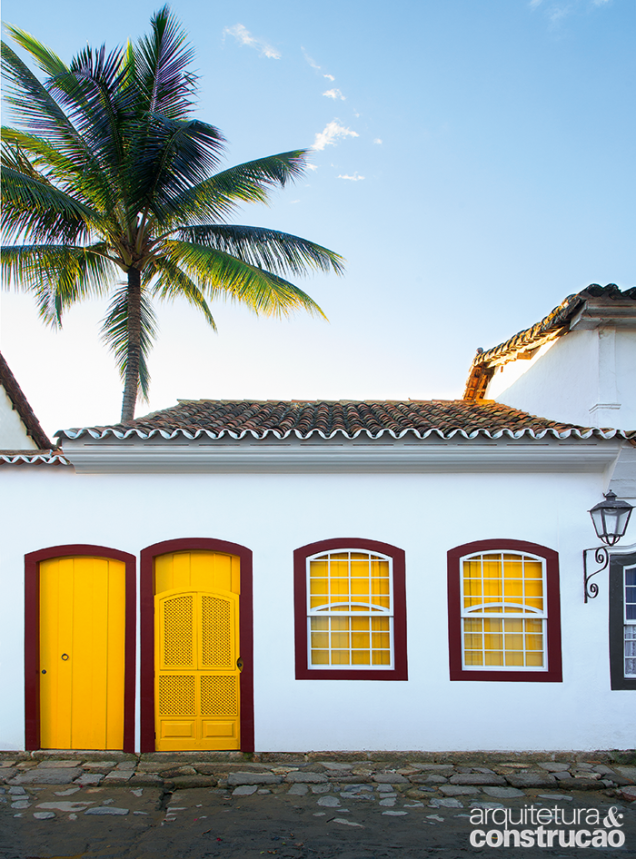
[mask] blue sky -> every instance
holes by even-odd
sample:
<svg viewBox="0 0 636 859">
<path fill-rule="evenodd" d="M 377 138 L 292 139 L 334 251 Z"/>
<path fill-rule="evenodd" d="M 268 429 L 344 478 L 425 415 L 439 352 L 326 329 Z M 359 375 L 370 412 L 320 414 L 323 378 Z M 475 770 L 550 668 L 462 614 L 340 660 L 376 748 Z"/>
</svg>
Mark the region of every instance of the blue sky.
<svg viewBox="0 0 636 859">
<path fill-rule="evenodd" d="M 196 50 L 195 68 L 200 75 L 200 116 L 218 126 L 228 139 L 228 164 L 301 147 L 313 147 L 313 167 L 300 182 L 277 195 L 270 207 L 247 207 L 239 221 L 286 230 L 322 243 L 347 258 L 347 275 L 311 277 L 298 282 L 323 308 L 330 322 L 296 316 L 287 322 L 256 318 L 244 309 L 222 303 L 212 308 L 220 331 L 214 335 L 188 305 L 159 305 L 160 338 L 151 356 L 151 399 L 137 414 L 174 404 L 177 398 L 386 399 L 459 398 L 476 347 L 488 348 L 539 320 L 566 297 L 592 282 L 636 285 L 634 250 L 634 184 L 636 3 L 629 0 L 328 0 L 315 4 L 270 0 L 177 0 L 172 5 Z M 70 311 L 61 332 L 51 332 L 40 323 L 31 297 L 2 293 L 0 328 L 2 350 L 46 429 L 117 421 L 122 388 L 110 355 L 99 342 L 98 326 L 106 306 L 95 301 Z M 106 4 L 3 0 L 3 20 L 31 32 L 67 59 L 86 43 L 114 46 L 144 33 L 159 2 L 112 0 Z"/>
</svg>

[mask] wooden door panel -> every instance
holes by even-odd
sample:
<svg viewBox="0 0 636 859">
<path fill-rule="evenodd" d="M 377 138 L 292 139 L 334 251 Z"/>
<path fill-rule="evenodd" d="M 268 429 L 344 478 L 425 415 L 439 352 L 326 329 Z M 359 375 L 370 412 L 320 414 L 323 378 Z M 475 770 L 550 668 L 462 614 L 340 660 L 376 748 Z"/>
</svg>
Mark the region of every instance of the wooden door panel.
<svg viewBox="0 0 636 859">
<path fill-rule="evenodd" d="M 120 561 L 82 556 L 47 560 L 40 563 L 40 707 L 42 748 L 79 749 L 121 749 L 123 745 L 125 606 L 125 564 Z"/>
<path fill-rule="evenodd" d="M 238 658 L 239 628 L 238 592 L 239 586 L 239 559 L 233 556 L 203 552 L 182 552 L 158 557 L 155 566 L 155 586 L 165 588 L 155 596 L 156 697 L 156 750 L 240 749 L 240 706 Z"/>
</svg>

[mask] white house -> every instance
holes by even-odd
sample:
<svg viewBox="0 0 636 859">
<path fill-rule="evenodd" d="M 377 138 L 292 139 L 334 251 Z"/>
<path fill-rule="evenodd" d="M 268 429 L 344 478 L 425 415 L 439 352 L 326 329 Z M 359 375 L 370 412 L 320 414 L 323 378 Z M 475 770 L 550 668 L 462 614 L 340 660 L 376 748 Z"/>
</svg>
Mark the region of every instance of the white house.
<svg viewBox="0 0 636 859">
<path fill-rule="evenodd" d="M 565 302 L 540 324 L 476 358 L 465 398 L 457 401 L 309 402 L 187 401 L 124 425 L 66 430 L 58 434 L 64 453 L 42 458 L 6 456 L 0 470 L 3 598 L 0 608 L 3 695 L 0 701 L 0 748 L 242 749 L 246 751 L 632 749 L 636 692 L 636 520 L 611 555 L 610 567 L 592 578 L 599 596 L 584 599 L 582 551 L 599 545 L 588 512 L 609 490 L 636 505 L 636 292 L 592 286 Z"/>
</svg>

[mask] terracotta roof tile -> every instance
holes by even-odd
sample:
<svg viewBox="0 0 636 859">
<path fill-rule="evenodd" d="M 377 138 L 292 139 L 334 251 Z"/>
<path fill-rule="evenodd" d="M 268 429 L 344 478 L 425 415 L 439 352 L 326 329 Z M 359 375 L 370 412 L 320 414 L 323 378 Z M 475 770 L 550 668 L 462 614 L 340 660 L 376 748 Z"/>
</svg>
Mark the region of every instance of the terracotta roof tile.
<svg viewBox="0 0 636 859">
<path fill-rule="evenodd" d="M 551 434 L 561 436 L 603 433 L 534 416 L 495 402 L 455 400 L 404 401 L 310 401 L 184 400 L 175 406 L 123 424 L 61 431 L 63 437 L 75 439 L 86 433 L 94 438 L 139 436 L 145 438 L 157 435 L 168 438 L 184 435 L 191 437 L 203 435 L 213 438 L 250 436 L 257 439 L 297 437 L 302 439 L 340 436 L 354 438 L 360 435 L 377 438 L 387 435 L 397 438 L 409 433 L 421 439 L 433 433 L 447 438 L 459 433 L 466 437 L 484 434 L 492 437 L 501 433 L 538 435 Z"/>
<path fill-rule="evenodd" d="M 521 331 L 502 343 L 485 351 L 480 349 L 474 359 L 467 382 L 464 399 L 478 399 L 486 389 L 494 365 L 509 360 L 522 352 L 534 349 L 549 340 L 567 333 L 571 322 L 590 299 L 599 299 L 610 307 L 612 302 L 636 302 L 636 287 L 622 291 L 614 284 L 603 285 L 591 284 L 580 292 L 569 296 L 545 317 L 534 325 Z"/>
</svg>

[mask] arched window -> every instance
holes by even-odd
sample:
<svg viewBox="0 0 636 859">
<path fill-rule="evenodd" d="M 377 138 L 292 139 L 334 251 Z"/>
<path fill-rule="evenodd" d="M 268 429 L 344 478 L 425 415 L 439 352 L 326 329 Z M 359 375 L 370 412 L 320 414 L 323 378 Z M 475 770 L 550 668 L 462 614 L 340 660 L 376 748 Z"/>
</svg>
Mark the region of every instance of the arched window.
<svg viewBox="0 0 636 859">
<path fill-rule="evenodd" d="M 448 556 L 449 633 L 451 680 L 486 680 L 561 681 L 558 557 L 555 552 L 539 545 L 517 541 L 498 540 L 472 543 L 451 550 Z"/>
<path fill-rule="evenodd" d="M 406 617 L 404 575 L 404 554 L 402 550 L 376 541 L 339 539 L 314 543 L 295 551 L 296 679 L 407 679 L 406 646 Z"/>
</svg>

